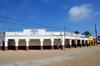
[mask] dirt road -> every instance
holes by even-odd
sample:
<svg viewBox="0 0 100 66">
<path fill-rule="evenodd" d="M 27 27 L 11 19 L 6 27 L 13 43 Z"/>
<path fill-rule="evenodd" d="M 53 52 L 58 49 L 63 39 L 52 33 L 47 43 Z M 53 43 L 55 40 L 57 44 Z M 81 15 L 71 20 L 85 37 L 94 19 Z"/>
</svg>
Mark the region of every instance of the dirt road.
<svg viewBox="0 0 100 66">
<path fill-rule="evenodd" d="M 40 65 L 45 66 L 83 66 L 81 65 L 86 66 L 92 65 L 91 66 L 97 65 L 96 66 L 100 65 L 98 62 L 100 62 L 100 46 L 96 46 L 94 47 L 85 47 L 79 48 L 79 46 L 76 50 L 76 48 L 68 49 L 68 48 L 64 50 L 42 50 L 44 51 L 38 50 L 32 50 L 26 51 L 22 50 L 16 51 L 11 50 L 5 51 L 0 51 L 0 66 L 35 66 L 39 65 L 42 66 Z"/>
</svg>

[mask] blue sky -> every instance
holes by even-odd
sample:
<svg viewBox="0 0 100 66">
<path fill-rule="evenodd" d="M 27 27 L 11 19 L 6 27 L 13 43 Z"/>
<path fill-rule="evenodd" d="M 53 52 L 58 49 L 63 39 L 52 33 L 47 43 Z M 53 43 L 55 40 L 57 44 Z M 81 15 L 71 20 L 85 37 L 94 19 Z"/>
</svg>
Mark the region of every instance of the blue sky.
<svg viewBox="0 0 100 66">
<path fill-rule="evenodd" d="M 44 25 L 53 27 L 64 28 L 65 25 L 66 29 L 67 27 L 66 32 L 70 32 L 72 33 L 77 30 L 78 32 L 79 30 L 80 34 L 86 31 L 88 31 L 93 35 L 91 36 L 95 36 L 95 22 L 97 25 L 97 30 L 100 31 L 100 25 L 99 27 L 100 23 L 100 4 L 99 0 L 0 0 L 0 15 L 9 17 L 30 22 L 35 23 L 41 24 Z M 3 32 L 8 31 L 9 28 L 9 26 L 11 31 L 22 31 L 24 29 L 46 29 L 48 31 L 64 31 L 59 29 L 49 28 L 45 27 L 31 24 L 25 23 L 22 22 L 9 19 L 0 17 L 0 32 Z M 5 23 L 1 21 L 10 22 L 12 23 Z M 13 23 L 19 23 L 17 24 L 11 24 Z M 98 32 L 98 35 L 100 35 L 100 32 Z M 22 24 L 26 24 L 27 25 L 22 25 Z"/>
</svg>

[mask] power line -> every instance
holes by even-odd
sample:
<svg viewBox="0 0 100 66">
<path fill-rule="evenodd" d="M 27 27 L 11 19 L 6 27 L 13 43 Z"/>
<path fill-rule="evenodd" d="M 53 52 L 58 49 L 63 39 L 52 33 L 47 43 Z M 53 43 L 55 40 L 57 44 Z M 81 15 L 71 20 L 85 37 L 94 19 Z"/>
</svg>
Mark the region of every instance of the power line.
<svg viewBox="0 0 100 66">
<path fill-rule="evenodd" d="M 6 23 L 15 24 L 16 25 L 17 24 L 22 25 L 33 26 L 35 25 L 33 25 L 23 24 L 15 23 L 4 21 L 0 21 L 1 22 Z"/>
<path fill-rule="evenodd" d="M 35 23 L 22 20 L 13 18 L 0 15 L 0 17 L 9 19 L 22 22 L 24 23 L 28 23 L 36 25 L 45 27 L 49 28 L 53 28 L 63 30 L 62 28 L 54 27 L 44 25 Z"/>
<path fill-rule="evenodd" d="M 23 24 L 16 23 L 4 21 L 0 21 L 0 22 L 5 23 L 15 24 L 16 26 L 16 24 L 21 25 L 33 26 L 35 25 Z M 65 33 L 65 29 L 66 29 L 64 26 L 64 33 Z M 10 27 L 9 30 L 10 32 Z M 64 34 L 64 35 L 65 35 L 66 34 Z"/>
<path fill-rule="evenodd" d="M 33 24 L 31 25 L 27 24 L 22 24 L 10 22 L 4 21 L 0 21 L 0 22 L 5 23 L 15 24 L 16 25 L 17 24 L 22 25 L 33 26 L 35 25 Z M 65 31 L 65 29 L 69 31 L 73 31 L 75 30 L 71 30 L 67 28 L 64 28 Z M 53 28 L 53 27 L 52 26 L 52 28 Z M 60 29 L 61 29 L 61 28 L 60 27 Z M 62 28 L 62 30 L 63 30 L 63 29 Z"/>
<path fill-rule="evenodd" d="M 33 26 L 35 25 L 23 24 L 16 23 L 4 21 L 0 21 L 0 22 L 5 23 L 15 24 L 16 26 L 16 24 L 21 25 Z M 67 29 L 68 30 L 70 29 L 64 27 L 64 33 L 65 31 Z M 0 28 L 7 29 L 7 28 L 0 27 Z M 9 30 L 10 32 L 10 27 Z M 75 30 L 70 30 L 73 31 Z M 98 32 L 100 32 L 99 30 Z M 64 35 L 65 35 L 66 34 L 64 34 Z"/>
<path fill-rule="evenodd" d="M 75 32 L 75 30 L 70 30 L 72 29 L 64 28 L 68 31 Z M 84 33 L 86 31 L 79 31 L 79 33 Z M 94 33 L 96 31 L 93 31 L 89 33 Z"/>
<path fill-rule="evenodd" d="M 6 29 L 8 28 L 1 27 L 0 28 Z"/>
<path fill-rule="evenodd" d="M 77 30 L 73 30 L 66 28 L 64 29 L 67 29 L 68 31 L 75 32 Z M 80 32 L 80 31 L 79 30 L 79 32 Z M 81 30 L 81 32 L 82 32 L 82 31 Z"/>
<path fill-rule="evenodd" d="M 75 30 L 70 30 L 72 29 L 64 28 L 67 30 L 73 32 L 75 32 Z"/>
<path fill-rule="evenodd" d="M 44 25 L 31 22 L 21 20 L 13 18 L 0 15 L 0 17 L 9 19 L 22 22 L 25 23 L 33 24 L 28 26 L 31 26 L 36 25 L 45 27 L 49 28 L 53 28 L 57 29 L 64 30 L 63 28 L 53 27 Z M 4 21 L 0 21 L 1 22 L 14 24 L 18 24 L 19 23 L 13 23 Z M 70 30 L 72 29 L 64 28 L 67 30 L 73 32 L 75 32 L 75 30 Z M 21 25 L 29 25 L 27 24 L 19 24 Z"/>
<path fill-rule="evenodd" d="M 97 32 L 96 25 L 95 23 L 95 28 L 96 40 L 96 45 L 97 43 Z"/>
<path fill-rule="evenodd" d="M 5 23 L 15 24 L 16 26 L 16 24 L 21 25 L 33 26 L 35 25 L 23 24 L 16 23 L 4 21 L 0 21 L 0 22 Z M 69 29 L 64 27 L 64 31 L 65 33 L 65 29 Z"/>
</svg>

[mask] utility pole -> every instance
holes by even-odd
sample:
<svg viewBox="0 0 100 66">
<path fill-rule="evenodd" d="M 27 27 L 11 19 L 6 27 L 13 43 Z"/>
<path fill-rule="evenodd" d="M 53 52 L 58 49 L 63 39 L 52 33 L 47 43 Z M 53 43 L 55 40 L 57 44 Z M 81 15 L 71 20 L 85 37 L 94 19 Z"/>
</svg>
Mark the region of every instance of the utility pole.
<svg viewBox="0 0 100 66">
<path fill-rule="evenodd" d="M 64 28 L 64 46 L 65 44 L 65 26 Z"/>
<path fill-rule="evenodd" d="M 96 25 L 95 23 L 95 28 L 96 40 L 96 45 L 97 43 L 97 32 Z"/>
</svg>

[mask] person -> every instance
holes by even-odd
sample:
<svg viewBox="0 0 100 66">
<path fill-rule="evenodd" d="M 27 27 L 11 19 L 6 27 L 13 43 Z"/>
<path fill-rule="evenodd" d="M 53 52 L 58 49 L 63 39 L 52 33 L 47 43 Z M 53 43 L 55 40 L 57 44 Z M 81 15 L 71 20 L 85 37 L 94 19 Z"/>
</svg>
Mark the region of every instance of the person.
<svg viewBox="0 0 100 66">
<path fill-rule="evenodd" d="M 57 49 L 59 49 L 59 44 L 57 42 Z"/>
</svg>

